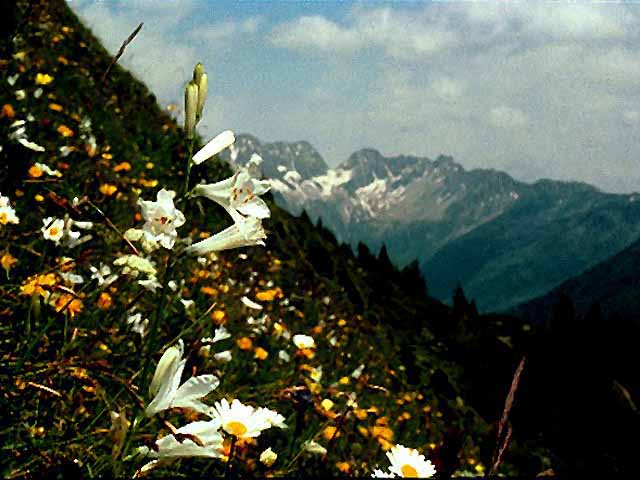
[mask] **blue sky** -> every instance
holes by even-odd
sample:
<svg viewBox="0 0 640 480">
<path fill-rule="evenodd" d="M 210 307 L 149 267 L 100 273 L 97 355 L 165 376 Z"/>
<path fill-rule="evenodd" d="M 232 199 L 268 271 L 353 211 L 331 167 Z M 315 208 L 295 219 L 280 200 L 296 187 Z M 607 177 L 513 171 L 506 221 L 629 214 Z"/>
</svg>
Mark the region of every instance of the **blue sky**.
<svg viewBox="0 0 640 480">
<path fill-rule="evenodd" d="M 451 2 L 221 1 L 201 0 L 68 0 L 69 4 L 113 53 L 141 20 L 146 24 L 120 61 L 151 87 L 163 105 L 181 104 L 182 90 L 196 61 L 202 61 L 210 77 L 210 94 L 200 131 L 206 137 L 228 128 L 253 134 L 264 141 L 310 140 L 331 166 L 340 163 L 358 148 L 373 147 L 385 154 L 412 154 L 434 157 L 441 153 L 450 154 L 466 168 L 497 168 L 529 182 L 542 177 L 586 181 L 610 192 L 640 191 L 640 5 L 603 3 Z"/>
</svg>

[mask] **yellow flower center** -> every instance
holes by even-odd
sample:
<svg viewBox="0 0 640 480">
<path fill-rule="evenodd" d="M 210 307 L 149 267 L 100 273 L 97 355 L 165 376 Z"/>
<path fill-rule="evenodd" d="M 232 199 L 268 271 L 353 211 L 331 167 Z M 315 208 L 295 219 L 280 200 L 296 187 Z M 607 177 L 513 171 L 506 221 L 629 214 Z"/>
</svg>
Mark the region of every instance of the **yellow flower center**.
<svg viewBox="0 0 640 480">
<path fill-rule="evenodd" d="M 49 231 L 50 236 L 54 237 L 58 235 L 59 231 L 56 227 L 51 227 Z"/>
<path fill-rule="evenodd" d="M 225 428 L 227 432 L 238 437 L 242 436 L 243 435 L 247 432 L 247 428 L 243 423 L 236 421 L 232 421 L 227 423 Z"/>
<path fill-rule="evenodd" d="M 418 477 L 418 473 L 416 469 L 412 466 L 408 464 L 406 464 L 402 466 L 401 471 L 403 475 L 403 477 L 408 478 L 416 478 Z"/>
<path fill-rule="evenodd" d="M 5 225 L 8 223 L 8 216 L 6 212 L 2 212 L 1 214 L 0 212 L 0 224 Z"/>
</svg>

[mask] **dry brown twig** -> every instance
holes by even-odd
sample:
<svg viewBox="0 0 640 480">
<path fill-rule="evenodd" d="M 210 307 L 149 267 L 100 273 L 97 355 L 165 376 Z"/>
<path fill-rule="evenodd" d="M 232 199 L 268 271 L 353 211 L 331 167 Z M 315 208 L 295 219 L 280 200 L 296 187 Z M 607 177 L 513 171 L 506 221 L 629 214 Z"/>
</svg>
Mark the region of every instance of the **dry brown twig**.
<svg viewBox="0 0 640 480">
<path fill-rule="evenodd" d="M 509 392 L 506 398 L 502 416 L 498 425 L 497 441 L 498 445 L 492 461 L 492 466 L 489 472 L 489 476 L 492 476 L 497 470 L 502 460 L 503 455 L 507 448 L 511 438 L 512 432 L 511 426 L 509 425 L 503 439 L 503 432 L 508 421 L 510 411 L 512 409 L 515 398 L 515 394 L 517 390 L 522 372 L 524 368 L 525 361 L 525 357 L 522 357 L 514 374 Z"/>
<path fill-rule="evenodd" d="M 135 37 L 139 32 L 143 26 L 143 22 L 141 22 L 131 34 L 127 38 L 122 44 L 120 48 L 115 56 L 105 71 L 101 79 L 101 82 L 104 83 L 114 65 L 116 64 L 119 59 L 123 54 L 127 46 L 132 42 Z"/>
</svg>

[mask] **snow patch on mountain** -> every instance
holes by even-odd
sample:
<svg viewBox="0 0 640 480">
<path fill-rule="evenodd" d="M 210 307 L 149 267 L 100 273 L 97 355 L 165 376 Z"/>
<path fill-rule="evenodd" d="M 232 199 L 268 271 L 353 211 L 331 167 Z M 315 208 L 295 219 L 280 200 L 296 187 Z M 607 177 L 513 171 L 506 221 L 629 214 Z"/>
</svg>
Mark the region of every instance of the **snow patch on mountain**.
<svg viewBox="0 0 640 480">
<path fill-rule="evenodd" d="M 327 196 L 331 195 L 333 189 L 338 187 L 350 181 L 353 175 L 353 170 L 345 170 L 341 168 L 336 169 L 329 169 L 325 175 L 316 176 L 311 179 L 320 186 L 322 195 Z"/>
</svg>

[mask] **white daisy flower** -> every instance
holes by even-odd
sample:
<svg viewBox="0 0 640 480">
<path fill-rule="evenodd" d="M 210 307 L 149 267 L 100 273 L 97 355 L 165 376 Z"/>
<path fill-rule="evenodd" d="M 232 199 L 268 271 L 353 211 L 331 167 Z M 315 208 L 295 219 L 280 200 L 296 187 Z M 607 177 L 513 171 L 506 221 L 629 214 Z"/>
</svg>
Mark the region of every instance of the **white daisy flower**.
<svg viewBox="0 0 640 480">
<path fill-rule="evenodd" d="M 41 231 L 45 240 L 49 240 L 57 244 L 59 244 L 64 234 L 64 220 L 58 218 L 48 217 L 42 220 L 44 225 L 41 230 Z"/>
<path fill-rule="evenodd" d="M 219 421 L 221 426 L 226 432 L 239 438 L 251 438 L 259 436 L 262 431 L 272 427 L 271 419 L 274 418 L 264 409 L 256 409 L 251 406 L 242 404 L 239 400 L 234 399 L 230 405 L 226 399 L 222 399 L 220 402 L 216 402 L 215 409 L 211 414 L 213 418 Z"/>
<path fill-rule="evenodd" d="M 436 474 L 435 466 L 415 449 L 409 448 L 402 445 L 395 445 L 386 454 L 391 464 L 389 471 L 401 477 L 412 478 L 429 478 Z"/>
<path fill-rule="evenodd" d="M 165 249 L 172 249 L 177 238 L 177 233 L 176 229 L 185 223 L 185 218 L 182 212 L 175 208 L 173 201 L 176 192 L 167 190 L 163 188 L 157 194 L 157 201 L 152 201 L 138 200 L 138 205 L 140 205 L 145 223 L 143 227 L 144 234 L 149 240 L 159 242 Z"/>
<path fill-rule="evenodd" d="M 256 414 L 261 416 L 273 427 L 284 429 L 288 428 L 285 422 L 285 417 L 277 412 L 263 407 L 257 408 Z"/>
<path fill-rule="evenodd" d="M 376 468 L 370 477 L 375 478 L 395 478 L 396 476 L 395 474 L 389 471 L 385 471 Z"/>
<path fill-rule="evenodd" d="M 20 219 L 16 216 L 15 210 L 11 207 L 9 202 L 9 198 L 4 196 L 0 192 L 0 225 L 5 225 L 9 223 L 18 224 Z"/>
<path fill-rule="evenodd" d="M 218 378 L 211 374 L 192 377 L 180 386 L 181 377 L 187 360 L 182 358 L 184 347 L 183 340 L 179 340 L 178 344 L 167 349 L 160 360 L 149 388 L 149 393 L 156 396 L 145 410 L 145 414 L 149 417 L 161 411 L 172 408 L 189 408 L 201 413 L 209 414 L 212 408 L 199 400 L 217 388 L 220 382 Z"/>
<path fill-rule="evenodd" d="M 266 235 L 262 227 L 260 219 L 253 217 L 249 217 L 238 221 L 233 225 L 218 233 L 206 239 L 196 243 L 185 249 L 186 253 L 197 255 L 203 255 L 215 251 L 219 251 L 241 247 L 258 245 L 265 246 L 264 240 Z"/>
</svg>

